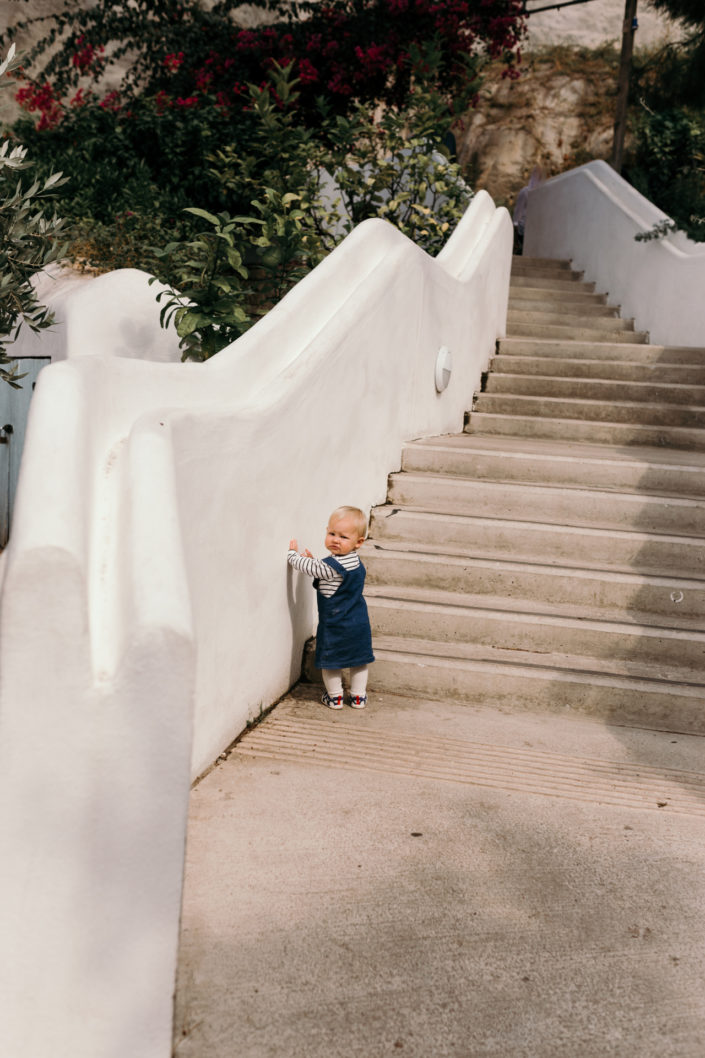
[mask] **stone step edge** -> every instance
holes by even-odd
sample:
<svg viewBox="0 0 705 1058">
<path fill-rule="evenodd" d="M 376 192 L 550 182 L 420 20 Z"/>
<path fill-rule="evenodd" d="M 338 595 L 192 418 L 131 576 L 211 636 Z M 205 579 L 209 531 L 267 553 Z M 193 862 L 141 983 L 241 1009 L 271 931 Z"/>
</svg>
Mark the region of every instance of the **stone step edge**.
<svg viewBox="0 0 705 1058">
<path fill-rule="evenodd" d="M 403 442 L 401 450 L 413 452 L 417 448 L 432 450 L 443 449 L 454 452 L 461 452 L 518 456 L 532 459 L 535 455 L 539 458 L 554 458 L 558 461 L 592 460 L 598 463 L 624 463 L 630 465 L 636 463 L 647 468 L 652 466 L 661 467 L 682 465 L 705 470 L 705 460 L 700 452 L 676 448 L 670 448 L 658 445 L 610 445 L 585 441 L 560 442 L 543 438 L 508 438 L 490 434 L 469 434 L 464 430 L 457 432 L 421 437 Z"/>
<path fill-rule="evenodd" d="M 588 656 L 538 652 L 527 649 L 494 647 L 484 644 L 454 643 L 403 636 L 385 634 L 373 636 L 373 650 L 378 661 L 381 654 L 391 652 L 410 654 L 425 660 L 431 658 L 438 662 L 449 662 L 454 665 L 463 663 L 499 666 L 523 666 L 542 673 L 551 672 L 589 677 L 590 682 L 595 682 L 595 676 L 607 681 L 626 681 L 649 685 L 650 689 L 658 689 L 663 693 L 664 687 L 676 686 L 693 692 L 705 702 L 705 684 L 696 678 L 695 672 L 668 665 L 661 666 L 661 672 L 656 672 L 657 666 L 641 665 L 637 662 L 621 662 Z"/>
<path fill-rule="evenodd" d="M 600 446 L 574 442 L 575 452 L 566 452 L 564 446 L 546 439 L 545 451 L 516 451 L 488 445 L 481 447 L 489 439 L 478 434 L 447 435 L 478 442 L 468 446 L 436 443 L 434 439 L 426 438 L 404 443 L 402 453 L 423 452 L 465 456 L 469 459 L 476 455 L 502 459 L 515 459 L 528 461 L 588 464 L 597 467 L 624 467 L 644 473 L 653 471 L 686 472 L 698 475 L 705 474 L 705 459 L 698 463 L 671 461 L 659 462 L 657 457 L 663 453 L 657 446 L 653 446 L 653 459 L 646 459 L 630 453 L 620 446 L 616 446 L 612 449 L 607 445 Z M 605 454 L 593 452 L 597 447 L 602 447 L 606 450 Z M 612 491 L 612 486 L 592 486 L 608 491 Z M 676 455 L 686 450 L 672 449 Z M 414 473 L 423 474 L 425 470 L 415 469 Z M 392 473 L 407 473 L 403 469 Z M 646 489 L 645 493 L 650 494 L 653 490 Z M 590 454 L 583 450 L 591 450 Z"/>
<path fill-rule="evenodd" d="M 507 554 L 506 550 L 483 550 L 476 546 L 465 548 L 458 546 L 449 547 L 446 543 L 437 545 L 419 540 L 387 539 L 370 537 L 368 543 L 378 553 L 393 550 L 401 554 L 420 555 L 433 555 L 440 558 L 453 558 L 467 562 L 476 559 L 480 561 L 504 561 Z M 579 568 L 609 575 L 613 573 L 631 573 L 642 576 L 648 576 L 654 573 L 654 567 L 620 563 L 606 564 L 604 556 L 599 561 L 592 564 L 582 556 Z M 512 549 L 512 561 L 534 565 L 544 569 L 549 568 L 550 563 L 541 561 L 541 557 L 535 553 L 524 554 Z M 679 566 L 675 566 L 670 574 L 672 578 L 692 579 L 689 574 L 693 571 L 686 572 Z M 495 528 L 507 528 L 498 524 L 498 520 L 494 520 Z M 664 569 L 664 565 L 660 562 L 659 569 Z M 702 547 L 702 543 L 698 540 L 697 545 Z M 614 533 L 606 534 L 612 538 Z M 651 537 L 648 542 L 653 543 Z"/>
<path fill-rule="evenodd" d="M 484 391 L 473 396 L 473 411 L 477 401 L 483 398 L 509 399 L 524 403 L 539 401 L 554 405 L 561 404 L 568 404 L 576 407 L 587 406 L 604 407 L 604 400 L 578 397 L 574 398 L 562 396 L 516 394 L 506 393 L 493 393 Z M 688 412 L 697 414 L 705 411 L 705 405 L 692 404 L 672 404 L 656 401 L 659 410 L 667 413 L 672 412 Z M 640 401 L 613 401 L 609 402 L 611 407 L 623 408 L 627 410 L 642 410 L 650 402 Z M 619 420 L 589 419 L 590 422 L 596 422 L 606 425 L 610 424 L 625 425 Z M 698 427 L 684 427 L 689 429 Z"/>
<path fill-rule="evenodd" d="M 530 263 L 540 265 L 548 265 L 563 269 L 572 267 L 572 258 L 543 257 L 538 255 L 520 254 L 512 253 L 511 258 L 512 264 L 518 263 Z"/>
<path fill-rule="evenodd" d="M 618 537 L 646 544 L 660 543 L 665 544 L 680 544 L 688 542 L 697 547 L 705 546 L 705 538 L 683 535 L 590 526 L 577 526 L 516 519 L 507 519 L 485 516 L 475 516 L 467 514 L 441 514 L 434 510 L 426 508 L 400 504 L 390 504 L 373 509 L 373 515 L 378 511 L 402 512 L 428 519 L 438 518 L 446 522 L 451 521 L 495 528 L 501 528 L 529 526 L 534 529 L 538 528 L 552 532 L 558 530 L 567 535 L 585 535 L 610 538 Z M 376 517 L 383 519 L 384 515 L 377 514 Z M 369 538 L 374 544 L 375 540 L 373 535 Z"/>
<path fill-rule="evenodd" d="M 594 287 L 594 283 L 571 279 L 567 277 L 556 277 L 557 281 L 555 286 L 540 284 L 532 286 L 530 281 L 533 277 L 525 273 L 520 275 L 515 273 L 510 276 L 510 290 L 519 291 L 532 291 L 541 296 L 556 292 L 564 292 L 578 298 L 587 297 L 595 299 L 606 299 L 608 295 L 603 291 L 597 291 L 585 288 Z M 548 277 L 534 277 L 538 279 L 544 279 Z"/>
<path fill-rule="evenodd" d="M 671 588 L 676 592 L 687 590 L 696 591 L 705 590 L 705 577 L 687 577 L 681 574 L 666 576 L 649 571 L 645 572 L 632 569 L 623 569 L 575 566 L 564 564 L 550 564 L 528 559 L 509 559 L 470 555 L 455 555 L 442 552 L 428 551 L 419 547 L 407 548 L 376 546 L 374 542 L 369 546 L 364 544 L 359 553 L 363 559 L 367 555 L 376 558 L 385 557 L 396 560 L 406 560 L 431 566 L 439 563 L 466 568 L 470 567 L 504 573 L 527 574 L 590 581 L 608 580 L 612 582 L 639 587 Z M 705 613 L 703 619 L 705 635 Z"/>
<path fill-rule="evenodd" d="M 534 601 L 512 596 L 473 595 L 440 589 L 408 588 L 391 584 L 377 585 L 371 583 L 365 586 L 365 597 L 371 605 L 379 605 L 386 608 L 407 608 L 424 612 L 470 616 L 512 622 L 565 627 L 573 629 L 647 638 L 660 638 L 705 645 L 705 631 L 697 618 L 667 618 L 670 623 L 664 624 L 664 615 L 645 612 L 603 611 L 596 607 L 561 604 L 546 604 L 542 607 Z"/>
<path fill-rule="evenodd" d="M 627 368 L 641 369 L 645 373 L 656 373 L 661 369 L 692 371 L 701 369 L 705 375 L 705 362 L 697 363 L 676 363 L 621 359 L 616 362 L 605 359 L 591 359 L 587 357 L 561 357 L 524 353 L 504 353 L 500 351 L 492 356 L 488 373 L 492 373 L 494 361 L 499 360 L 521 369 L 523 361 L 554 367 L 560 365 L 570 368 L 578 365 L 603 369 L 612 365 Z M 601 376 L 571 375 L 567 373 L 563 375 L 544 377 L 555 377 L 563 380 L 573 378 L 577 381 L 586 381 L 625 382 L 633 385 L 635 380 L 618 378 L 609 375 Z M 501 372 L 502 375 L 516 375 L 520 377 L 536 377 L 536 372 L 518 370 Z M 654 379 L 655 385 L 681 385 L 685 387 L 689 383 L 664 383 Z M 636 349 L 642 347 L 627 344 L 626 349 Z M 696 385 L 705 385 L 705 383 L 696 383 Z"/>
<path fill-rule="evenodd" d="M 548 337 L 544 339 L 528 336 L 505 335 L 497 339 L 498 344 L 506 342 L 511 345 L 523 343 L 545 344 L 557 347 L 570 347 L 574 345 L 597 345 L 601 347 L 607 344 L 615 345 L 619 351 L 623 348 L 623 343 L 585 342 L 579 339 L 565 339 Z M 657 352 L 672 351 L 690 353 L 701 356 L 700 364 L 705 363 L 705 346 L 681 346 L 646 343 L 650 349 Z"/>
<path fill-rule="evenodd" d="M 628 495 L 655 501 L 687 500 L 699 504 L 705 504 L 705 493 L 696 491 L 664 492 L 658 489 L 642 489 L 626 492 L 623 485 L 598 485 L 594 482 L 581 486 L 576 477 L 576 484 L 547 478 L 485 476 L 479 477 L 472 474 L 472 467 L 439 472 L 415 466 L 411 468 L 403 467 L 401 471 L 395 472 L 393 476 L 410 475 L 482 485 L 490 485 L 564 489 L 602 494 L 615 497 Z M 691 473 L 705 476 L 705 462 L 701 468 L 683 464 L 656 464 L 645 467 L 641 464 L 624 464 L 616 461 L 612 466 L 624 469 L 631 467 L 638 468 L 640 473 L 651 472 Z M 466 460 L 472 461 L 473 456 L 495 458 L 499 461 L 512 459 L 512 455 L 477 450 L 467 453 Z M 465 454 L 456 449 L 440 448 L 441 455 L 463 458 Z M 589 467 L 610 468 L 609 462 L 600 463 L 596 460 L 586 461 Z M 537 456 L 534 466 L 538 469 L 541 463 L 550 464 L 549 456 Z M 580 464 L 578 457 L 562 461 Z M 517 468 L 526 469 L 518 463 Z M 516 460 L 522 457 L 514 456 Z"/>
<path fill-rule="evenodd" d="M 509 306 L 514 302 L 526 302 L 536 305 L 553 305 L 561 307 L 586 308 L 592 309 L 597 308 L 609 310 L 609 314 L 619 313 L 621 307 L 608 302 L 606 295 L 583 289 L 567 289 L 511 284 L 509 294 Z"/>
<path fill-rule="evenodd" d="M 569 326 L 561 324 L 555 324 L 530 323 L 526 321 L 508 321 L 511 325 L 511 332 L 505 337 L 520 340 L 532 340 L 547 341 L 551 339 L 562 340 L 572 340 L 589 344 L 606 345 L 622 344 L 631 345 L 648 344 L 649 332 L 643 331 L 613 331 L 585 326 Z M 622 342 L 616 342 L 608 337 L 610 333 L 624 335 Z M 533 333 L 519 329 L 521 324 L 541 333 Z M 583 337 L 574 338 L 577 330 Z"/>
<path fill-rule="evenodd" d="M 621 307 L 598 302 L 585 302 L 576 300 L 522 297 L 513 292 L 508 299 L 508 312 L 522 314 L 560 316 L 564 318 L 580 318 L 606 320 L 625 322 L 620 315 Z"/>
<path fill-rule="evenodd" d="M 416 484 L 442 483 L 451 487 L 455 486 L 458 490 L 490 487 L 509 487 L 514 490 L 527 490 L 539 493 L 543 491 L 556 493 L 575 494 L 600 499 L 608 497 L 613 500 L 619 500 L 659 504 L 664 502 L 668 505 L 689 509 L 705 508 L 705 497 L 684 497 L 667 494 L 604 488 L 595 485 L 585 486 L 578 484 L 525 481 L 509 479 L 508 481 L 492 478 L 478 478 L 415 470 L 402 470 L 391 473 L 388 477 L 389 482 Z M 451 514 L 456 512 L 439 510 L 439 514 Z M 398 506 L 392 499 L 391 506 Z"/>
<path fill-rule="evenodd" d="M 513 262 L 510 271 L 510 279 L 517 279 L 527 278 L 534 279 L 548 279 L 557 282 L 569 282 L 577 284 L 590 281 L 585 279 L 584 270 L 573 269 L 570 265 L 558 264 L 546 261 L 533 263 L 528 267 L 522 262 Z"/>
<path fill-rule="evenodd" d="M 634 327 L 634 321 L 615 316 L 585 315 L 521 309 L 514 309 L 509 305 L 506 325 L 516 334 L 522 333 L 516 329 L 524 325 L 536 328 L 546 325 L 548 327 L 560 327 L 582 331 L 588 331 L 604 335 L 635 335 L 644 332 L 637 332 Z"/>
<path fill-rule="evenodd" d="M 643 364 L 659 363 L 689 366 L 704 366 L 704 359 L 682 362 L 644 360 L 639 354 L 645 350 L 658 355 L 666 351 L 666 347 L 658 346 L 643 342 L 615 342 L 555 337 L 539 337 L 528 335 L 506 335 L 497 339 L 495 349 L 495 355 L 511 356 L 517 358 L 524 356 L 541 357 L 541 352 L 534 349 L 530 353 L 522 352 L 518 353 L 513 351 L 518 346 L 532 345 L 540 349 L 565 350 L 567 356 L 544 355 L 543 359 L 566 360 L 604 360 L 604 356 L 590 358 L 584 350 L 591 352 L 598 350 L 602 353 L 609 352 L 628 363 Z M 629 352 L 636 358 L 627 360 L 625 356 Z"/>
<path fill-rule="evenodd" d="M 578 376 L 534 374 L 514 372 L 499 372 L 503 382 L 514 380 L 529 380 L 549 385 L 555 382 L 562 386 L 574 383 L 585 386 L 600 386 L 618 388 L 628 386 L 633 388 L 640 387 L 645 391 L 657 388 L 676 392 L 697 389 L 705 389 L 705 384 L 662 382 L 651 380 L 644 381 L 603 378 L 587 378 Z M 666 407 L 705 408 L 705 401 L 702 405 L 674 404 L 664 403 L 657 395 L 652 402 Z M 506 396 L 517 395 L 515 396 L 551 397 L 551 394 L 513 394 L 509 391 L 502 390 L 501 394 Z M 643 401 L 639 400 L 619 401 L 613 402 L 619 404 L 636 404 L 649 403 L 648 398 Z M 550 358 L 543 358 L 555 364 L 557 360 Z M 602 364 L 602 360 L 590 362 Z M 579 401 L 585 398 L 575 397 Z"/>
<path fill-rule="evenodd" d="M 530 429 L 526 436 L 556 440 L 562 430 L 566 431 L 568 440 L 574 439 L 576 429 L 592 438 L 594 434 L 606 429 L 612 433 L 610 440 L 603 442 L 592 440 L 588 443 L 603 443 L 609 447 L 631 444 L 641 447 L 659 447 L 654 441 L 647 440 L 655 433 L 671 442 L 666 447 L 700 450 L 705 444 L 705 428 L 690 426 L 657 425 L 645 423 L 617 422 L 556 416 L 544 417 L 534 414 L 510 414 L 505 412 L 473 410 L 466 423 L 464 431 L 473 436 L 506 436 L 516 438 L 524 436 L 522 428 Z M 498 432 L 488 429 L 482 430 L 483 423 L 493 421 L 504 427 L 513 424 L 514 428 Z M 628 440 L 615 441 L 615 436 L 630 435 Z M 540 429 L 543 423 L 549 434 L 541 434 Z"/>
<path fill-rule="evenodd" d="M 383 636 L 376 638 L 373 644 L 376 660 L 395 659 L 408 664 L 409 658 L 423 659 L 423 666 L 447 669 L 450 661 L 454 668 L 468 671 L 489 670 L 500 673 L 504 671 L 525 678 L 539 677 L 559 682 L 582 682 L 618 690 L 629 690 L 642 693 L 678 694 L 683 697 L 705 702 L 705 685 L 679 682 L 675 684 L 668 679 L 630 677 L 601 672 L 587 667 L 569 668 L 554 667 L 544 663 L 545 655 L 534 655 L 529 651 L 519 653 L 528 655 L 519 660 L 495 660 L 481 657 L 469 658 L 458 657 L 449 652 L 442 654 L 435 652 L 436 642 Z M 703 728 L 705 731 L 705 709 L 703 715 Z"/>
</svg>

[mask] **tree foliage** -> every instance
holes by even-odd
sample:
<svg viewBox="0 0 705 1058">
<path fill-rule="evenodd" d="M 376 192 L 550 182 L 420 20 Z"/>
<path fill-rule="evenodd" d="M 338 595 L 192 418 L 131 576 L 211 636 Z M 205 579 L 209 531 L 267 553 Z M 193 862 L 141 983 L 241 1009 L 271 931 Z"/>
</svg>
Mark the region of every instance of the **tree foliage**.
<svg viewBox="0 0 705 1058">
<path fill-rule="evenodd" d="M 705 10 L 701 0 L 650 0 L 651 6 L 675 19 L 681 19 L 685 24 L 705 31 Z"/>
<path fill-rule="evenodd" d="M 337 244 L 355 225 L 370 217 L 384 217 L 431 254 L 439 250 L 473 197 L 458 169 L 441 151 L 443 103 L 435 93 L 417 85 L 404 109 L 388 108 L 376 121 L 361 103 L 349 117 L 329 116 L 317 136 L 295 121 L 298 84 L 290 68 L 274 66 L 267 87 L 250 86 L 251 111 L 257 119 L 256 132 L 244 151 L 228 145 L 213 156 L 211 174 L 220 185 L 226 199 L 249 202 L 250 213 L 241 215 L 191 208 L 186 211 L 202 222 L 195 235 L 154 251 L 160 264 L 154 276 L 171 285 L 158 295 L 163 323 L 174 322 L 185 358 L 204 360 L 237 338 Z"/>
<path fill-rule="evenodd" d="M 705 8 L 700 0 L 652 0 L 653 6 L 674 18 L 683 20 L 684 37 L 634 61 L 632 97 L 636 102 L 632 118 L 633 139 L 624 170 L 625 175 L 642 193 L 673 218 L 678 228 L 697 241 L 705 241 L 705 78 L 701 75 L 705 65 Z M 651 232 L 643 233 L 642 238 L 664 237 L 674 226 L 656 225 Z"/>
<path fill-rule="evenodd" d="M 471 199 L 457 165 L 438 152 L 451 125 L 476 96 L 486 56 L 503 59 L 507 76 L 515 76 L 523 25 L 520 0 L 254 0 L 268 19 L 254 29 L 238 26 L 236 0 L 219 0 L 207 7 L 196 0 L 99 0 L 87 7 L 78 0 L 66 0 L 60 12 L 41 19 L 43 37 L 28 56 L 17 96 L 28 114 L 12 131 L 38 155 L 43 176 L 60 167 L 69 177 L 64 206 L 71 224 L 74 256 L 101 268 L 129 265 L 145 268 L 168 287 L 160 297 L 163 320 L 176 323 L 185 357 L 206 358 L 237 337 L 357 223 L 369 216 L 384 216 L 432 254 L 437 251 Z M 118 60 L 127 60 L 127 71 L 117 89 L 105 89 L 105 73 Z M 329 177 L 340 190 L 332 202 Z"/>
<path fill-rule="evenodd" d="M 31 166 L 25 147 L 4 139 L 0 148 L 0 364 L 11 363 L 6 351 L 8 344 L 14 340 L 24 325 L 36 332 L 51 325 L 53 319 L 48 309 L 40 304 L 31 281 L 32 277 L 62 252 L 56 241 L 63 223 L 55 214 L 48 216 L 45 208 L 63 182 L 60 173 L 49 175 L 43 180 L 35 180 L 27 187 L 21 175 Z M 0 78 L 13 71 L 17 66 L 12 47 L 7 57 L 0 65 Z M 21 376 L 17 372 L 3 367 L 0 371 L 0 378 L 16 389 Z"/>
<path fill-rule="evenodd" d="M 247 100 L 247 83 L 264 84 L 270 65 L 293 66 L 300 83 L 299 111 L 314 120 L 321 94 L 335 111 L 345 113 L 356 100 L 403 104 L 415 75 L 433 76 L 450 101 L 484 54 L 506 60 L 508 75 L 515 75 L 523 23 L 520 0 L 303 0 L 253 0 L 266 17 L 266 24 L 246 29 L 237 25 L 238 0 L 219 0 L 208 9 L 196 0 L 133 0 L 129 5 L 100 0 L 85 8 L 79 0 L 66 0 L 59 13 L 17 23 L 14 33 L 40 21 L 43 36 L 27 57 L 37 103 L 50 123 L 60 120 L 66 94 L 97 82 L 114 62 L 129 58 L 129 67 L 119 94 L 125 100 L 138 92 L 160 97 L 165 105 L 208 106 L 214 99 L 219 107 L 238 110 Z M 435 72 L 415 67 L 410 60 L 414 49 L 435 42 L 441 59 Z"/>
</svg>

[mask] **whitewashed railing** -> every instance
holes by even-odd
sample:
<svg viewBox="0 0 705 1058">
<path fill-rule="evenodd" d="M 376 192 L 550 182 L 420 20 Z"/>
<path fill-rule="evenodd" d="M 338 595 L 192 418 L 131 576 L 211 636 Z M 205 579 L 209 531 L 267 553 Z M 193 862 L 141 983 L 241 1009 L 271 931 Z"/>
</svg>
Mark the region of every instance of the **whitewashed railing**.
<svg viewBox="0 0 705 1058">
<path fill-rule="evenodd" d="M 604 161 L 594 161 L 551 179 L 530 192 L 523 253 L 532 256 L 571 259 L 575 269 L 584 271 L 586 281 L 596 281 L 600 292 L 607 293 L 612 304 L 620 304 L 624 318 L 634 318 L 637 330 L 649 332 L 651 344 L 705 347 L 705 243 L 695 243 L 679 233 L 648 241 L 636 241 L 634 236 L 670 218 L 634 189 Z M 705 228 L 705 203 L 699 220 Z"/>
<path fill-rule="evenodd" d="M 167 363 L 155 302 L 147 309 L 135 293 L 147 278 L 118 272 L 81 289 L 76 311 L 68 297 L 62 309 L 65 327 L 42 337 L 44 350 L 55 340 L 66 360 L 42 371 L 31 411 L 10 543 L 3 557 L 0 603 L 0 839 L 4 856 L 0 881 L 1 993 L 5 999 L 0 1052 L 18 1058 L 168 1058 L 189 781 L 298 678 L 303 643 L 313 630 L 313 593 L 295 580 L 284 561 L 289 537 L 318 548 L 329 510 L 344 502 L 368 508 L 384 500 L 388 472 L 398 468 L 404 439 L 458 430 L 506 320 L 512 237 L 510 217 L 480 191 L 438 259 L 431 259 L 385 222 L 365 222 L 253 329 L 206 365 Z M 433 380 L 440 348 L 450 348 L 454 365 L 448 388 L 439 394 Z M 128 359 L 136 342 L 146 360 Z"/>
</svg>

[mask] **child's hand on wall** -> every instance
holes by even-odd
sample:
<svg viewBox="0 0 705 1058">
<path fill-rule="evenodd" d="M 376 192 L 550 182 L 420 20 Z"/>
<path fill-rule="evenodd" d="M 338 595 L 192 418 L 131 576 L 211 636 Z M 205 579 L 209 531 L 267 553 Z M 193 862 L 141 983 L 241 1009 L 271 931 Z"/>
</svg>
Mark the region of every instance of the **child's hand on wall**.
<svg viewBox="0 0 705 1058">
<path fill-rule="evenodd" d="M 289 550 L 295 550 L 298 554 L 298 544 L 296 538 L 291 538 L 289 545 Z M 314 557 L 310 550 L 306 549 L 300 554 L 304 557 L 314 558 Z"/>
</svg>

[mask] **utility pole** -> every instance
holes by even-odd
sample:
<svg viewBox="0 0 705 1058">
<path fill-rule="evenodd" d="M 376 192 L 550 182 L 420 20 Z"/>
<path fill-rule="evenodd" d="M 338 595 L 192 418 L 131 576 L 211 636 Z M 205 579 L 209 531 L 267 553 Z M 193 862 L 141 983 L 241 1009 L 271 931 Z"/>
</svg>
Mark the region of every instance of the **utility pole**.
<svg viewBox="0 0 705 1058">
<path fill-rule="evenodd" d="M 619 71 L 613 143 L 610 163 L 617 172 L 621 173 L 626 124 L 629 84 L 636 20 L 637 0 L 625 0 L 625 12 L 623 25 L 622 46 Z"/>
</svg>

